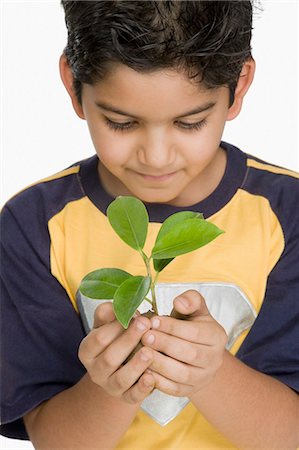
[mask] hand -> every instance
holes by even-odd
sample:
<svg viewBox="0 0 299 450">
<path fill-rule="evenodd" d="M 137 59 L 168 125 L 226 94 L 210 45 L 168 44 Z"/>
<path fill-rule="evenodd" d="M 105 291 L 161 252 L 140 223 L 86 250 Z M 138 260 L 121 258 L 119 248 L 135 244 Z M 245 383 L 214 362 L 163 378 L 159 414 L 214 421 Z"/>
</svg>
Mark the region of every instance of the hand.
<svg viewBox="0 0 299 450">
<path fill-rule="evenodd" d="M 144 347 L 136 353 L 130 361 L 123 365 L 123 363 L 140 341 L 144 333 L 148 331 L 151 325 L 150 321 L 144 317 L 136 317 L 130 324 L 126 331 L 116 319 L 113 310 L 112 304 L 108 302 L 101 305 L 96 309 L 94 317 L 94 326 L 90 333 L 83 339 L 80 345 L 78 355 L 80 360 L 85 367 L 92 381 L 103 388 L 110 395 L 121 399 L 129 403 L 137 403 L 142 401 L 152 390 L 154 386 L 154 379 L 152 375 L 143 373 L 152 364 L 153 350 Z"/>
<path fill-rule="evenodd" d="M 142 338 L 142 344 L 152 348 L 154 352 L 153 362 L 146 372 L 153 375 L 156 388 L 168 394 L 176 396 L 190 396 L 204 387 L 211 382 L 222 363 L 227 336 L 223 328 L 210 314 L 203 298 L 197 291 L 189 290 L 177 297 L 174 301 L 174 307 L 178 314 L 185 316 L 185 321 L 167 316 L 156 316 L 151 319 L 152 329 L 146 332 Z"/>
</svg>

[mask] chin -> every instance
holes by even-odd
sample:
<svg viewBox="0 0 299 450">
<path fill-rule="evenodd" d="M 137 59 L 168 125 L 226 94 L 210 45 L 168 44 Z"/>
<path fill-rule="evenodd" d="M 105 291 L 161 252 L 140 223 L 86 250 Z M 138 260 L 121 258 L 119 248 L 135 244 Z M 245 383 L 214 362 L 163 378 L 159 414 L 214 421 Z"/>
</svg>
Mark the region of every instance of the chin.
<svg viewBox="0 0 299 450">
<path fill-rule="evenodd" d="M 146 203 L 165 203 L 165 204 L 174 202 L 175 201 L 175 197 L 172 193 L 172 195 L 161 192 L 152 192 L 154 193 L 149 193 L 143 194 L 141 193 L 137 195 L 139 199 Z"/>
</svg>

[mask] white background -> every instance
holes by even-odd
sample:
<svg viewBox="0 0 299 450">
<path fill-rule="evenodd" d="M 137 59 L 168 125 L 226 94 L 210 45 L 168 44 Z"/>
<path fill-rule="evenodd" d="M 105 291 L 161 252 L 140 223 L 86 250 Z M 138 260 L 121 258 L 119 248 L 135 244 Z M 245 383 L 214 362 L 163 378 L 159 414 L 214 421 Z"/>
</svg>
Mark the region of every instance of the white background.
<svg viewBox="0 0 299 450">
<path fill-rule="evenodd" d="M 47 1 L 37 0 L 35 1 L 3 1 L 2 6 L 2 103 L 1 137 L 2 142 L 1 199 L 2 203 L 16 192 L 32 182 L 56 172 L 83 158 L 91 156 L 94 152 L 85 122 L 76 117 L 59 77 L 58 60 L 66 42 L 66 32 L 63 13 L 58 0 Z M 240 116 L 233 121 L 227 123 L 223 139 L 238 146 L 243 150 L 273 163 L 297 170 L 299 166 L 298 139 L 298 77 L 299 46 L 298 41 L 298 1 L 268 1 L 261 1 L 264 11 L 255 16 L 253 36 L 253 55 L 257 64 L 255 80 L 247 95 Z M 28 442 L 5 439 L 0 437 L 0 449 L 10 450 L 33 449 L 32 445 Z"/>
</svg>

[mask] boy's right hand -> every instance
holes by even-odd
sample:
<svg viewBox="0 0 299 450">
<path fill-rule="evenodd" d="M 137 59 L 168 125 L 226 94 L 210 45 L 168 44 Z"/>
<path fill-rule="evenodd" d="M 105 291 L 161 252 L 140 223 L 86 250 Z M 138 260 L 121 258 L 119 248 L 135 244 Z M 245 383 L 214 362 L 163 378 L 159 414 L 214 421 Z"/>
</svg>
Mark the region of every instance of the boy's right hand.
<svg viewBox="0 0 299 450">
<path fill-rule="evenodd" d="M 143 373 L 151 365 L 153 358 L 153 353 L 151 349 L 147 347 L 142 347 L 134 356 L 130 361 L 123 365 L 123 363 L 140 341 L 142 337 L 150 328 L 151 324 L 150 320 L 145 317 L 138 317 L 132 320 L 126 331 L 116 319 L 111 302 L 101 304 L 96 310 L 94 317 L 94 327 L 90 332 L 81 342 L 78 354 L 80 360 L 85 367 L 92 381 L 103 388 L 109 395 L 119 398 L 129 403 L 139 403 L 154 389 L 154 379 L 152 375 Z"/>
</svg>

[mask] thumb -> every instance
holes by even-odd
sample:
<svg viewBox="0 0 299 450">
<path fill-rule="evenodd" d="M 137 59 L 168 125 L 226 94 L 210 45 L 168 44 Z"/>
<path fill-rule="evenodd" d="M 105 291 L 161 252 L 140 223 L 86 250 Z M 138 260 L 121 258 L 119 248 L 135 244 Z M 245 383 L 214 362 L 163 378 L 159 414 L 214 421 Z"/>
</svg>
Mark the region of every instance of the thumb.
<svg viewBox="0 0 299 450">
<path fill-rule="evenodd" d="M 198 291 L 194 290 L 188 290 L 178 296 L 174 300 L 174 308 L 170 316 L 180 319 L 185 319 L 197 317 L 201 316 L 210 316 L 210 314 L 205 301 L 202 295 Z"/>
<path fill-rule="evenodd" d="M 115 314 L 113 308 L 112 302 L 104 302 L 97 307 L 94 314 L 94 321 L 93 328 L 97 328 L 107 323 L 109 323 L 115 320 L 116 319 Z"/>
</svg>

